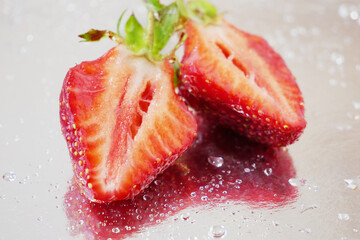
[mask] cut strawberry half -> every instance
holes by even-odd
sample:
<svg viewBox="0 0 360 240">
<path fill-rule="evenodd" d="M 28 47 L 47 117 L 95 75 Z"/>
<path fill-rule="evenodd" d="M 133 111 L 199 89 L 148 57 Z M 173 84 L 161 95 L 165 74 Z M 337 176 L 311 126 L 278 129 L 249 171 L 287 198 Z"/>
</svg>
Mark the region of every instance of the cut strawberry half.
<svg viewBox="0 0 360 240">
<path fill-rule="evenodd" d="M 132 198 L 141 191 L 160 173 L 170 165 L 190 146 L 197 131 L 196 121 L 185 105 L 174 92 L 173 79 L 173 67 L 168 61 L 150 62 L 146 58 L 137 56 L 123 45 L 119 44 L 102 57 L 94 61 L 84 62 L 69 70 L 64 82 L 60 98 L 60 114 L 62 130 L 67 142 L 72 160 L 76 180 L 85 196 L 93 201 L 102 202 Z"/>
<path fill-rule="evenodd" d="M 215 116 L 221 123 L 229 126 L 238 132 L 255 141 L 275 146 L 284 146 L 294 142 L 301 134 L 306 125 L 304 118 L 304 107 L 303 98 L 295 79 L 281 57 L 273 50 L 263 38 L 240 31 L 224 20 L 220 20 L 219 23 L 205 26 L 189 20 L 186 29 L 188 37 L 185 43 L 185 52 L 182 62 L 180 88 L 180 92 L 194 108 Z"/>
</svg>

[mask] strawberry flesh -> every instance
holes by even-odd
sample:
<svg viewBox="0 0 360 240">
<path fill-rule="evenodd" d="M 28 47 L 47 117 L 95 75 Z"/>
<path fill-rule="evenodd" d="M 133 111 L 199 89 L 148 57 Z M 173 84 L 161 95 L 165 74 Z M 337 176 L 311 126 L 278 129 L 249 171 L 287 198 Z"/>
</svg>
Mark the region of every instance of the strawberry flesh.
<svg viewBox="0 0 360 240">
<path fill-rule="evenodd" d="M 263 38 L 239 30 L 224 20 L 220 20 L 220 24 L 204 26 L 202 24 L 189 21 L 186 29 L 188 37 L 185 43 L 185 52 L 182 62 L 180 88 L 180 92 L 191 106 L 198 110 L 208 113 L 218 121 L 253 140 L 274 146 L 284 146 L 292 143 L 298 139 L 306 125 L 304 117 L 304 105 L 302 95 L 294 77 L 279 54 L 275 52 Z"/>
<path fill-rule="evenodd" d="M 173 66 L 165 60 L 158 63 L 152 63 L 145 58 L 136 56 L 124 46 L 120 44 L 95 61 L 84 62 L 70 69 L 65 79 L 60 97 L 60 115 L 62 130 L 67 142 L 73 164 L 76 181 L 84 195 L 92 201 L 105 202 L 123 199 L 130 199 L 140 192 L 160 173 L 175 161 L 191 144 L 196 134 L 197 128 L 196 120 L 188 110 L 186 106 L 174 92 L 173 79 Z"/>
</svg>

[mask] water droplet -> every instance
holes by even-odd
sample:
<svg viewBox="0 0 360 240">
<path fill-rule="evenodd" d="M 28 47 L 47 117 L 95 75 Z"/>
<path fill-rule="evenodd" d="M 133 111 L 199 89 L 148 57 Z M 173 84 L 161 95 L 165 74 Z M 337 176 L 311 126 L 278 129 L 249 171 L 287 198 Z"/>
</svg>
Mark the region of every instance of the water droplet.
<svg viewBox="0 0 360 240">
<path fill-rule="evenodd" d="M 208 234 L 211 238 L 221 238 L 225 237 L 227 232 L 225 227 L 221 225 L 215 225 L 211 227 Z"/>
<path fill-rule="evenodd" d="M 3 175 L 3 179 L 6 181 L 12 182 L 16 180 L 16 176 L 15 172 L 9 171 L 11 172 L 8 172 Z"/>
<path fill-rule="evenodd" d="M 186 221 L 190 218 L 190 213 L 185 213 L 181 215 L 181 218 Z"/>
<path fill-rule="evenodd" d="M 348 214 L 344 213 L 339 213 L 338 215 L 338 219 L 343 221 L 347 221 L 351 218 L 350 217 Z"/>
<path fill-rule="evenodd" d="M 356 101 L 352 101 L 353 106 L 356 110 L 360 110 L 360 102 Z"/>
<path fill-rule="evenodd" d="M 37 221 L 41 222 L 43 218 L 40 216 L 37 218 Z"/>
<path fill-rule="evenodd" d="M 356 20 L 359 19 L 359 12 L 356 10 L 352 10 L 350 13 L 350 17 L 352 20 Z"/>
<path fill-rule="evenodd" d="M 266 168 L 264 171 L 264 172 L 266 176 L 270 176 L 272 173 L 272 168 Z"/>
<path fill-rule="evenodd" d="M 338 65 L 340 65 L 344 63 L 345 59 L 343 55 L 339 53 L 335 52 L 333 52 L 330 57 L 332 61 L 336 63 Z"/>
<path fill-rule="evenodd" d="M 244 172 L 249 173 L 251 170 L 249 168 L 245 168 L 244 171 Z"/>
<path fill-rule="evenodd" d="M 349 13 L 348 8 L 346 4 L 341 4 L 338 9 L 338 13 L 341 18 L 346 19 L 349 15 Z"/>
<path fill-rule="evenodd" d="M 310 233 L 313 231 L 309 228 L 306 228 L 298 230 L 303 233 Z"/>
<path fill-rule="evenodd" d="M 221 157 L 209 156 L 208 158 L 208 162 L 212 165 L 216 167 L 220 167 L 223 166 L 224 161 L 223 157 Z"/>
<path fill-rule="evenodd" d="M 203 201 L 208 201 L 208 197 L 206 196 L 202 196 L 201 199 Z"/>
<path fill-rule="evenodd" d="M 191 192 L 191 194 L 189 194 L 193 197 L 194 197 L 196 196 L 196 192 Z"/>
<path fill-rule="evenodd" d="M 238 184 L 241 184 L 242 182 L 242 180 L 241 179 L 237 179 L 234 181 Z"/>
<path fill-rule="evenodd" d="M 113 227 L 115 228 L 112 228 L 112 232 L 115 233 L 119 233 L 120 231 L 121 230 L 117 227 Z"/>
<path fill-rule="evenodd" d="M 145 194 L 144 193 L 143 198 L 144 201 L 148 201 L 152 199 L 152 196 L 147 194 Z"/>
<path fill-rule="evenodd" d="M 156 185 L 161 185 L 161 181 L 159 180 L 155 180 L 154 183 Z"/>
<path fill-rule="evenodd" d="M 346 183 L 346 187 L 351 189 L 354 190 L 358 188 L 356 187 L 358 187 L 353 179 L 344 179 L 345 183 Z"/>
<path fill-rule="evenodd" d="M 303 179 L 292 178 L 288 180 L 289 184 L 293 186 L 305 186 L 307 181 L 304 179 Z"/>
</svg>

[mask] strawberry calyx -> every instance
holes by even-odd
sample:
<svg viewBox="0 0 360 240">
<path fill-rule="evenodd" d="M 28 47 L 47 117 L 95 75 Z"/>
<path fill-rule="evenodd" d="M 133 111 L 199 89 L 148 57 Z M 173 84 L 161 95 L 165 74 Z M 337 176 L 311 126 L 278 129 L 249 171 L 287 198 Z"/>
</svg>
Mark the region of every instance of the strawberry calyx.
<svg viewBox="0 0 360 240">
<path fill-rule="evenodd" d="M 190 1 L 186 4 L 183 0 L 176 0 L 176 3 L 178 7 L 181 14 L 182 18 L 186 20 L 190 19 L 194 21 L 199 21 L 203 24 L 206 25 L 214 23 L 216 23 L 220 20 L 221 16 L 218 12 L 216 7 L 205 0 L 196 0 Z"/>
<path fill-rule="evenodd" d="M 85 42 L 95 42 L 105 38 L 108 38 L 118 44 L 123 43 L 138 56 L 143 56 L 153 62 L 160 61 L 166 58 L 172 59 L 176 62 L 175 52 L 184 42 L 187 36 L 185 32 L 186 22 L 190 19 L 196 21 L 201 21 L 204 25 L 216 22 L 220 19 L 216 7 L 205 0 L 194 0 L 186 3 L 182 0 L 178 0 L 168 5 L 161 4 L 159 0 L 145 0 L 148 11 L 147 24 L 144 28 L 138 21 L 134 14 L 131 14 L 125 24 L 124 31 L 125 35 L 120 33 L 120 25 L 124 16 L 125 10 L 121 15 L 117 24 L 117 31 L 102 30 L 92 29 L 85 33 L 78 36 Z M 167 52 L 164 53 L 164 47 L 168 44 L 169 40 L 175 33 L 178 33 L 178 40 L 175 46 Z"/>
</svg>

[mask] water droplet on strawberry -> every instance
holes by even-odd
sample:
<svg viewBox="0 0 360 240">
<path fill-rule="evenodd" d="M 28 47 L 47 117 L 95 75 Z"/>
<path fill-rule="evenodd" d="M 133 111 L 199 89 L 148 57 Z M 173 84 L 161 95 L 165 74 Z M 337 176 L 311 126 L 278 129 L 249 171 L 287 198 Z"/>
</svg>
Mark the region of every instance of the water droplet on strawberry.
<svg viewBox="0 0 360 240">
<path fill-rule="evenodd" d="M 264 172 L 266 176 L 270 176 L 272 173 L 272 168 L 266 168 L 264 171 Z"/>
<path fill-rule="evenodd" d="M 155 180 L 154 183 L 156 185 L 161 185 L 161 181 L 159 180 Z"/>
<path fill-rule="evenodd" d="M 148 201 L 152 199 L 152 196 L 148 195 L 149 194 L 144 194 L 143 196 L 143 200 L 146 201 Z"/>
<path fill-rule="evenodd" d="M 238 184 L 241 184 L 242 182 L 242 180 L 241 179 L 237 179 L 234 181 Z"/>
<path fill-rule="evenodd" d="M 115 233 L 119 233 L 120 231 L 121 230 L 117 227 L 113 227 L 115 228 L 112 228 L 112 232 Z"/>
<path fill-rule="evenodd" d="M 202 196 L 201 199 L 203 201 L 208 201 L 208 197 L 206 196 Z"/>
<path fill-rule="evenodd" d="M 212 165 L 216 167 L 222 167 L 224 162 L 224 159 L 222 157 L 210 156 L 208 158 L 208 162 Z"/>
</svg>

